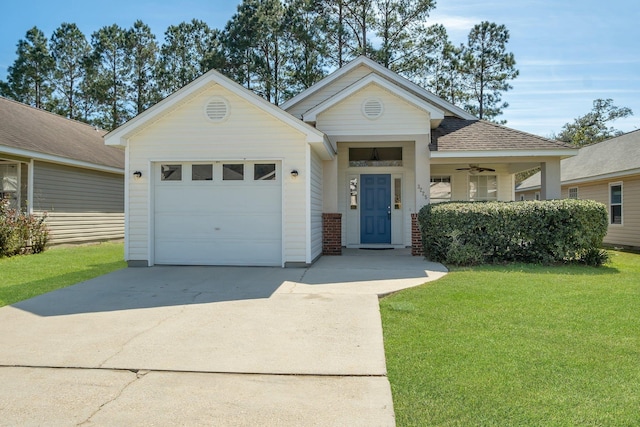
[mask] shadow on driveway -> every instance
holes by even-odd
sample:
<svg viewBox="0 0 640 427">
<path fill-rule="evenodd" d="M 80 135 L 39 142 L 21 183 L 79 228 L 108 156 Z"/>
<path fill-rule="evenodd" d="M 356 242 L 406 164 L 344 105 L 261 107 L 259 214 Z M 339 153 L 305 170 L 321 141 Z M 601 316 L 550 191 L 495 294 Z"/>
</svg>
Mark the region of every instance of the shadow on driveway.
<svg viewBox="0 0 640 427">
<path fill-rule="evenodd" d="M 14 307 L 41 316 L 56 316 L 83 313 L 102 312 L 220 302 L 268 298 L 287 280 L 299 280 L 304 273 L 305 269 L 289 269 L 258 267 L 157 266 L 149 268 L 127 268 L 72 286 L 41 295 L 12 305 Z"/>
</svg>

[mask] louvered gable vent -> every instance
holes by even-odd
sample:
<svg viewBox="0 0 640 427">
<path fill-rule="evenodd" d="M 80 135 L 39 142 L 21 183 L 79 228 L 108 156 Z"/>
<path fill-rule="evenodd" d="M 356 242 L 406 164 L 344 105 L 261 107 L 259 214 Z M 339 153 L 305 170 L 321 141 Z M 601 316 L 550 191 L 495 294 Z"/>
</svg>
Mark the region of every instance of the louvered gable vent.
<svg viewBox="0 0 640 427">
<path fill-rule="evenodd" d="M 229 113 L 229 107 L 228 103 L 225 98 L 219 97 L 214 97 L 209 100 L 205 106 L 205 114 L 207 118 L 213 122 L 220 122 L 224 120 L 228 117 Z"/>
<path fill-rule="evenodd" d="M 377 119 L 382 115 L 383 111 L 383 106 L 382 102 L 378 99 L 371 98 L 364 101 L 362 108 L 364 116 L 369 119 Z"/>
</svg>

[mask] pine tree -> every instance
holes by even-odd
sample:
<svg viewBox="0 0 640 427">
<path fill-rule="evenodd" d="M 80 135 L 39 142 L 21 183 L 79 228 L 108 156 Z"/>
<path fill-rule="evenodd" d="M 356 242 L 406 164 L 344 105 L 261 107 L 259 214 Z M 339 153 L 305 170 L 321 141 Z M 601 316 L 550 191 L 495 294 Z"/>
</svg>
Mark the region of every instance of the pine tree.
<svg viewBox="0 0 640 427">
<path fill-rule="evenodd" d="M 161 99 L 155 80 L 155 73 L 157 69 L 158 53 L 158 45 L 155 37 L 148 26 L 138 19 L 126 33 L 126 56 L 131 68 L 131 76 L 128 89 L 130 99 L 135 108 L 135 114 L 139 114 Z"/>
<path fill-rule="evenodd" d="M 508 107 L 508 103 L 501 101 L 502 93 L 513 88 L 508 82 L 517 77 L 519 72 L 515 67 L 515 59 L 513 53 L 506 52 L 506 45 L 509 39 L 509 33 L 505 26 L 485 21 L 473 27 L 468 37 L 468 41 L 462 52 L 462 70 L 467 76 L 467 87 L 470 93 L 471 102 L 466 105 L 467 110 L 476 115 L 481 119 L 492 120 L 503 112 L 504 108 Z"/>
<path fill-rule="evenodd" d="M 80 87 L 85 77 L 85 70 L 83 63 L 86 57 L 90 55 L 91 48 L 84 35 L 74 23 L 64 23 L 51 35 L 50 46 L 51 54 L 55 62 L 55 69 L 53 73 L 52 82 L 55 88 L 56 102 L 55 112 L 72 119 L 82 118 L 77 108 L 78 99 L 80 96 Z"/>
<path fill-rule="evenodd" d="M 98 114 L 95 120 L 96 124 L 106 129 L 111 130 L 122 124 L 132 116 L 132 112 L 128 103 L 127 90 L 127 83 L 130 79 L 131 65 L 127 55 L 127 42 L 126 31 L 114 23 L 113 25 L 102 28 L 92 34 L 93 55 L 96 77 L 92 84 L 92 90 L 96 97 Z"/>
<path fill-rule="evenodd" d="M 0 84 L 0 91 L 1 95 L 38 108 L 48 108 L 53 90 L 51 84 L 51 77 L 54 67 L 54 61 L 47 47 L 47 39 L 42 31 L 35 26 L 27 31 L 25 39 L 19 41 L 17 47 L 17 58 L 12 66 L 8 68 L 7 81 Z"/>
</svg>

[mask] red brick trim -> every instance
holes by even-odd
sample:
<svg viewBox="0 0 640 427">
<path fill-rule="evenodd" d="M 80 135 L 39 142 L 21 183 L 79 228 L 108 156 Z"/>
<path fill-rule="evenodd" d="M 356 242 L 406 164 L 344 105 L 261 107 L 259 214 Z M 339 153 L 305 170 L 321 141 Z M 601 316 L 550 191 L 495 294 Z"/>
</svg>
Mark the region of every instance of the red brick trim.
<svg viewBox="0 0 640 427">
<path fill-rule="evenodd" d="M 418 213 L 411 213 L 411 240 L 412 244 L 411 248 L 411 252 L 413 256 L 424 256 L 424 251 L 422 241 L 422 236 L 418 219 Z"/>
<path fill-rule="evenodd" d="M 342 255 L 342 249 L 341 238 L 342 234 L 341 225 L 341 220 L 342 214 L 338 213 L 322 213 L 323 227 L 322 255 Z"/>
</svg>

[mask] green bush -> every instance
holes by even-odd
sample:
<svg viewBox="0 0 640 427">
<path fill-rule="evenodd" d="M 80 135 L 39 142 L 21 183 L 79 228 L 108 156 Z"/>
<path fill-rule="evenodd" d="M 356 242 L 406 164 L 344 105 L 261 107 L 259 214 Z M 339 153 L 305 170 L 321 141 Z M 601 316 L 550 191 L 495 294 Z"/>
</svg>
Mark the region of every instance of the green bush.
<svg viewBox="0 0 640 427">
<path fill-rule="evenodd" d="M 45 224 L 46 214 L 40 217 L 20 213 L 13 209 L 9 209 L 8 204 L 8 200 L 0 199 L 0 257 L 17 255 L 23 253 L 38 253 L 44 251 L 49 239 L 49 231 Z"/>
<path fill-rule="evenodd" d="M 597 265 L 598 256 L 594 256 L 594 250 L 600 247 L 607 231 L 608 219 L 606 207 L 597 201 L 566 199 L 540 202 L 456 202 L 427 205 L 419 213 L 425 256 L 432 260 L 463 265 L 476 263 L 478 250 L 484 261 L 493 263 L 502 262 L 553 263 L 571 261 L 579 261 Z M 469 262 L 459 263 L 466 256 L 470 257 Z"/>
</svg>

